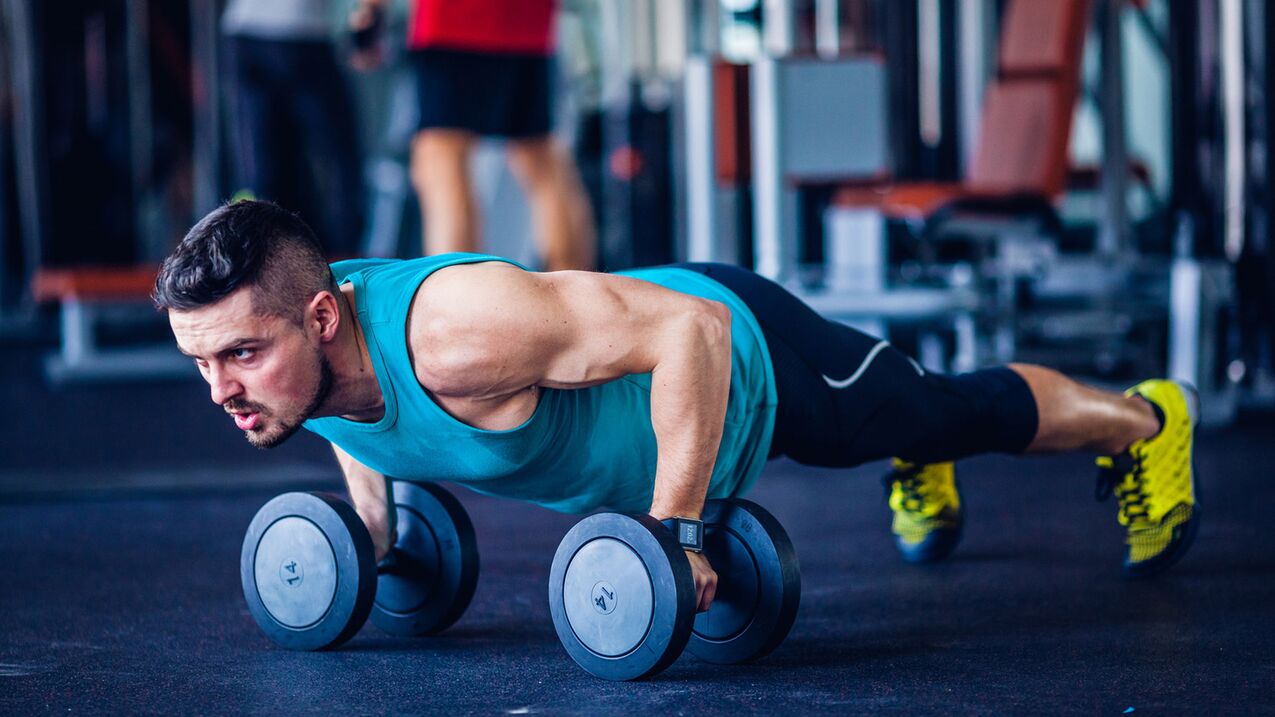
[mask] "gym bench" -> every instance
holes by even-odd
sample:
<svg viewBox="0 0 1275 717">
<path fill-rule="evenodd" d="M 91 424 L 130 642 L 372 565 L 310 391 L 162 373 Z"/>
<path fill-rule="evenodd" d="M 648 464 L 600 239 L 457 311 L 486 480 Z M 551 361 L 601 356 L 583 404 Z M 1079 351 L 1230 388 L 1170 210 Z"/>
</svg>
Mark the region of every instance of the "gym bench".
<svg viewBox="0 0 1275 717">
<path fill-rule="evenodd" d="M 155 266 L 126 266 L 122 267 L 85 267 L 42 269 L 35 274 L 32 291 L 36 300 L 43 303 L 56 302 L 60 308 L 60 349 L 45 360 L 46 377 L 54 384 L 75 381 L 147 380 L 194 377 L 192 364 L 171 345 L 148 344 L 107 348 L 99 345 L 95 331 L 106 318 L 123 315 L 139 315 L 148 309 L 157 270 Z"/>
</svg>

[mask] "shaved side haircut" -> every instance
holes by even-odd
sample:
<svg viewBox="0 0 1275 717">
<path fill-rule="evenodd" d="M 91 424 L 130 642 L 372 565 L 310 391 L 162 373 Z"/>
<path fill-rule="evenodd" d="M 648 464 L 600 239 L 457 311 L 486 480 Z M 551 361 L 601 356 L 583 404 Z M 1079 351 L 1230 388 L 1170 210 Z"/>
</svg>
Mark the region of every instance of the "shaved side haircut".
<svg viewBox="0 0 1275 717">
<path fill-rule="evenodd" d="M 318 292 L 327 291 L 336 294 L 338 290 L 326 258 L 312 230 L 296 215 L 271 202 L 242 200 L 223 205 L 209 213 L 192 228 L 162 264 L 152 296 L 156 307 L 165 311 L 188 311 L 215 303 L 242 287 L 251 287 L 254 309 L 260 314 L 277 316 L 301 325 L 305 306 Z"/>
</svg>

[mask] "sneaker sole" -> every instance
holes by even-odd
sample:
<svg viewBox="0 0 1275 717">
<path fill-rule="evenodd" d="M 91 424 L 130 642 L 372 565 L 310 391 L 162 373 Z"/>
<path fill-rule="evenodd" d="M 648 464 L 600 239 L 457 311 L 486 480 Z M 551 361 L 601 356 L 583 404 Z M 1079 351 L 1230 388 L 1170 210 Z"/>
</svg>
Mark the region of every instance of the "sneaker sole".
<svg viewBox="0 0 1275 717">
<path fill-rule="evenodd" d="M 903 543 L 896 537 L 896 546 L 905 562 L 915 564 L 924 564 L 937 562 L 946 558 L 955 550 L 961 539 L 963 532 L 963 523 L 955 529 L 938 529 L 934 531 L 921 542 L 914 545 L 907 545 Z"/>
<path fill-rule="evenodd" d="M 1164 552 L 1154 558 L 1134 564 L 1124 564 L 1123 571 L 1125 577 L 1132 579 L 1141 579 L 1151 577 L 1163 572 L 1175 564 L 1186 554 L 1193 543 L 1198 531 L 1199 521 L 1201 513 L 1197 505 L 1193 509 L 1192 517 L 1178 529 L 1181 531 L 1179 541 Z"/>
</svg>

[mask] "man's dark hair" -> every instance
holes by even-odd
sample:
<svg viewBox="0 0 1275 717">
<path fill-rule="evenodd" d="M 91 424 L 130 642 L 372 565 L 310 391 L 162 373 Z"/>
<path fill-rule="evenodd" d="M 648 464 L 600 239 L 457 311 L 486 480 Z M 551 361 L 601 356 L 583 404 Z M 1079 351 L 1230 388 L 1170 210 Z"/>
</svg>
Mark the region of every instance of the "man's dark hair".
<svg viewBox="0 0 1275 717">
<path fill-rule="evenodd" d="M 316 294 L 324 290 L 336 293 L 337 287 L 320 245 L 310 228 L 296 215 L 270 202 L 243 200 L 226 204 L 212 211 L 194 226 L 161 265 L 152 298 L 160 310 L 190 310 L 213 304 L 244 286 L 252 286 L 253 306 L 258 313 L 277 316 L 300 323 L 304 306 Z"/>
</svg>

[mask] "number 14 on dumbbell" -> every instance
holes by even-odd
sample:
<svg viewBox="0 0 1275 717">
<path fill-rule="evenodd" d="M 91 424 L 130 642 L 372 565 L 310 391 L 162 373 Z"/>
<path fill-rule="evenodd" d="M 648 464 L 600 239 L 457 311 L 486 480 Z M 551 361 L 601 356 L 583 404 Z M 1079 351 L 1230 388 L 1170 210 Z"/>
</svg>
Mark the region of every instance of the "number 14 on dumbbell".
<svg viewBox="0 0 1275 717">
<path fill-rule="evenodd" d="M 738 499 L 706 503 L 702 549 L 719 577 L 716 597 L 709 611 L 695 615 L 695 588 L 688 560 L 675 533 L 650 516 L 601 513 L 586 517 L 564 536 L 552 563 L 549 588 L 550 610 L 557 633 L 568 654 L 589 673 L 606 679 L 627 680 L 650 676 L 667 667 L 686 649 L 706 661 L 730 664 L 761 658 L 780 644 L 793 624 L 800 597 L 800 575 L 794 548 L 778 520 L 753 502 Z M 249 612 L 271 641 L 288 649 L 313 650 L 335 647 L 352 637 L 369 618 L 386 632 L 403 635 L 435 634 L 454 623 L 468 606 L 477 582 L 478 555 L 473 527 L 460 502 L 439 486 L 396 481 L 393 486 L 399 538 L 387 559 L 375 565 L 371 539 L 353 507 L 333 495 L 289 492 L 266 503 L 250 524 L 241 551 L 241 578 Z"/>
<path fill-rule="evenodd" d="M 265 634 L 277 644 L 288 649 L 319 650 L 337 646 L 352 637 L 369 618 L 384 631 L 402 636 L 440 633 L 458 619 L 468 605 L 476 586 L 479 564 L 474 528 L 460 502 L 442 487 L 395 481 L 393 487 L 399 538 L 387 558 L 376 565 L 370 535 L 352 507 L 334 495 L 292 492 L 275 497 L 259 510 L 248 528 L 241 554 L 241 579 L 249 611 Z"/>
</svg>

